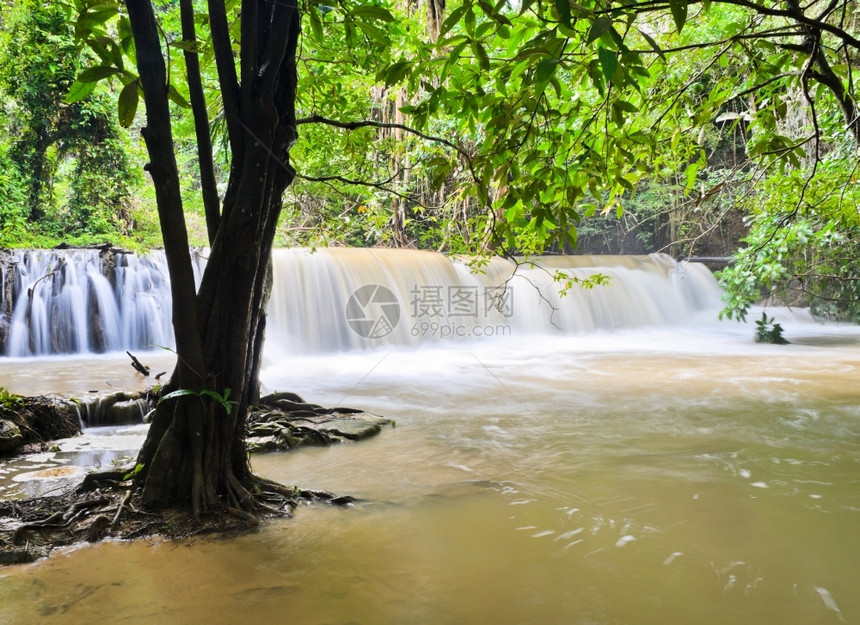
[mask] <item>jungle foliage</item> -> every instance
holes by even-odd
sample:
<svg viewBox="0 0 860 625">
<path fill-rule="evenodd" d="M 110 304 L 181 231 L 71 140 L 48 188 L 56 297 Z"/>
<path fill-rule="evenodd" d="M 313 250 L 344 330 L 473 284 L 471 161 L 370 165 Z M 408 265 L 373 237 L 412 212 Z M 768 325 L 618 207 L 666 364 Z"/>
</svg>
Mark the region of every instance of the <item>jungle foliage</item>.
<svg viewBox="0 0 860 625">
<path fill-rule="evenodd" d="M 26 2 L 4 1 L 0 42 L 0 92 L 4 103 L 0 117 L 3 130 L 0 140 L 0 246 L 43 245 L 63 241 L 70 243 L 102 242 L 106 239 L 129 235 L 135 227 L 132 196 L 135 189 L 135 176 L 130 163 L 131 144 L 116 121 L 114 97 L 108 89 L 101 89 L 86 99 L 70 104 L 65 100 L 77 74 L 93 60 L 78 50 L 70 21 L 71 9 L 61 3 Z"/>
<path fill-rule="evenodd" d="M 811 301 L 818 313 L 837 318 L 858 318 L 858 143 L 860 124 L 857 120 L 858 4 L 850 0 L 815 1 L 802 6 L 794 0 L 616 1 L 523 0 L 519 2 L 308 0 L 301 5 L 303 25 L 298 51 L 296 104 L 299 138 L 290 153 L 298 175 L 286 192 L 277 245 L 389 245 L 439 249 L 456 253 L 535 254 L 556 251 L 668 251 L 676 256 L 735 254 L 735 264 L 722 274 L 729 316 L 740 316 L 765 293 L 794 302 Z M 31 120 L 56 119 L 56 111 L 94 110 L 102 121 L 108 94 L 122 124 L 136 130 L 142 116 L 135 116 L 139 86 L 124 54 L 122 19 L 106 30 L 121 47 L 78 53 L 71 50 L 65 3 L 7 3 L 0 82 L 7 100 L 3 124 L 14 130 L 0 144 L 0 156 L 9 164 L 0 178 L 0 215 L 8 245 L 44 211 L 38 231 L 53 233 L 70 218 L 84 218 L 83 189 L 134 189 L 124 200 L 99 193 L 85 230 L 95 233 L 129 226 L 123 200 L 132 207 L 155 201 L 123 168 L 90 163 L 87 176 L 70 174 L 58 185 L 56 177 L 76 166 L 73 139 L 57 139 L 41 158 Z M 204 175 L 198 169 L 197 139 L 182 67 L 189 54 L 199 59 L 211 133 L 216 193 L 224 197 L 231 154 L 210 37 L 205 34 L 207 2 L 194 2 L 200 35 L 192 41 L 183 36 L 177 0 L 155 3 L 169 58 L 171 93 L 185 204 L 196 243 L 205 240 Z M 79 0 L 67 4 L 91 21 L 108 20 L 107 3 Z M 143 159 L 137 133 L 119 134 L 120 151 L 139 167 Z M 240 32 L 239 2 L 225 3 L 234 36 Z M 42 68 L 36 72 L 16 73 L 22 65 Z M 62 62 L 44 62 L 59 50 Z M 108 178 L 122 173 L 125 186 Z M 40 166 L 52 175 L 34 176 Z M 138 212 L 135 227 L 148 220 Z"/>
</svg>

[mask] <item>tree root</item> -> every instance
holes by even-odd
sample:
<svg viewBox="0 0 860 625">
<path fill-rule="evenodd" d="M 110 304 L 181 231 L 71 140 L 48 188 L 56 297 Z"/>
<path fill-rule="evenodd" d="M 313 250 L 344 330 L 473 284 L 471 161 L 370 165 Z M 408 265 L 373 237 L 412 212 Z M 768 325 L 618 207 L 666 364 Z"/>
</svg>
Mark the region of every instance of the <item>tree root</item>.
<svg viewBox="0 0 860 625">
<path fill-rule="evenodd" d="M 349 505 L 358 500 L 348 496 L 338 496 L 328 491 L 299 489 L 254 476 L 245 481 L 236 480 L 231 486 L 231 494 L 238 505 L 233 505 L 225 499 L 210 508 L 198 522 L 191 518 L 190 507 L 146 509 L 141 506 L 141 490 L 115 481 L 128 475 L 127 471 L 120 470 L 89 476 L 81 486 L 62 495 L 10 502 L 0 502 L 0 565 L 29 562 L 47 555 L 53 548 L 83 541 L 95 542 L 111 537 L 127 540 L 149 536 L 180 540 L 205 534 L 235 534 L 254 530 L 267 519 L 291 518 L 300 502 L 321 502 L 333 505 Z M 89 492 L 98 486 L 112 483 L 121 484 L 118 488 Z"/>
<path fill-rule="evenodd" d="M 255 528 L 259 526 L 260 520 L 252 514 L 241 509 L 227 506 L 229 507 L 225 507 L 225 512 L 230 515 L 243 521 L 250 528 Z"/>
<path fill-rule="evenodd" d="M 111 502 L 108 497 L 101 496 L 93 499 L 72 503 L 65 512 L 59 511 L 42 520 L 26 523 L 16 528 L 12 536 L 12 545 L 20 545 L 26 532 L 33 530 L 39 530 L 47 528 L 56 529 L 63 529 L 68 527 L 73 523 L 86 514 L 89 509 L 103 506 Z"/>
<path fill-rule="evenodd" d="M 127 480 L 132 469 L 125 469 L 121 468 L 116 470 L 89 473 L 85 477 L 83 481 L 77 488 L 77 493 L 83 493 L 92 491 L 103 488 L 112 488 Z"/>
<path fill-rule="evenodd" d="M 121 502 L 110 524 L 110 530 L 113 531 L 115 530 L 118 524 L 121 515 L 132 494 L 132 490 L 128 490 L 125 496 Z"/>
</svg>

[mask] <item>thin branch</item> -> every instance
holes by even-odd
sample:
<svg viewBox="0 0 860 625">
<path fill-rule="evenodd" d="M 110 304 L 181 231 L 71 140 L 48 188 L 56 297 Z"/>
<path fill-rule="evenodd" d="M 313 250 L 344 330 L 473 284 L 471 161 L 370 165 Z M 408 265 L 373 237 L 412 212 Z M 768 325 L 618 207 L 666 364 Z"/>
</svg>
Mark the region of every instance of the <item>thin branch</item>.
<svg viewBox="0 0 860 625">
<path fill-rule="evenodd" d="M 755 85 L 745 90 L 734 95 L 732 99 L 737 99 L 756 92 L 770 84 L 784 78 L 795 77 L 801 77 L 803 72 L 793 71 L 791 72 L 786 72 L 773 77 Z"/>
<path fill-rule="evenodd" d="M 442 144 L 454 150 L 459 154 L 471 165 L 471 155 L 461 147 L 446 139 L 424 133 L 418 130 L 404 124 L 387 122 L 381 122 L 370 120 L 362 120 L 347 122 L 332 119 L 317 115 L 313 115 L 309 117 L 300 118 L 295 121 L 297 125 L 317 123 L 331 126 L 347 130 L 354 130 L 368 127 L 388 129 L 398 129 L 409 133 L 419 137 L 425 140 Z"/>
<path fill-rule="evenodd" d="M 296 178 L 310 182 L 319 182 L 324 183 L 339 182 L 344 184 L 374 188 L 384 191 L 402 199 L 414 201 L 416 196 L 409 194 L 405 194 L 387 186 L 394 179 L 399 176 L 400 170 L 387 180 L 381 182 L 353 179 L 338 175 L 320 176 L 308 176 L 301 174 L 297 174 Z M 422 202 L 415 202 L 420 205 L 425 206 Z M 429 209 L 434 207 L 425 207 Z"/>
<path fill-rule="evenodd" d="M 200 176 L 201 192 L 206 220 L 208 237 L 210 244 L 214 241 L 220 220 L 219 196 L 218 196 L 208 115 L 202 81 L 197 51 L 185 49 L 184 54 L 186 72 L 195 129 Z M 197 41 L 192 0 L 180 0 L 181 25 L 183 41 L 187 44 Z"/>
<path fill-rule="evenodd" d="M 720 46 L 737 41 L 752 39 L 754 40 L 767 39 L 775 39 L 793 36 L 799 36 L 803 34 L 794 30 L 800 26 L 786 26 L 765 31 L 734 35 L 734 36 L 719 40 L 690 44 L 669 48 L 661 48 L 659 51 L 652 48 L 631 50 L 632 53 L 662 55 L 682 52 L 690 50 L 705 49 Z"/>
<path fill-rule="evenodd" d="M 229 140 L 232 153 L 236 155 L 241 153 L 242 135 L 238 122 L 239 118 L 239 85 L 232 47 L 232 42 L 229 31 L 229 25 L 226 20 L 226 12 L 224 0 L 208 0 L 210 28 L 218 76 Z"/>
<path fill-rule="evenodd" d="M 786 10 L 770 8 L 745 0 L 718 0 L 722 3 L 743 7 L 754 11 L 762 15 L 788 18 L 805 25 L 825 31 L 833 35 L 856 48 L 860 49 L 860 40 L 842 29 L 823 21 L 805 16 L 800 10 Z"/>
</svg>

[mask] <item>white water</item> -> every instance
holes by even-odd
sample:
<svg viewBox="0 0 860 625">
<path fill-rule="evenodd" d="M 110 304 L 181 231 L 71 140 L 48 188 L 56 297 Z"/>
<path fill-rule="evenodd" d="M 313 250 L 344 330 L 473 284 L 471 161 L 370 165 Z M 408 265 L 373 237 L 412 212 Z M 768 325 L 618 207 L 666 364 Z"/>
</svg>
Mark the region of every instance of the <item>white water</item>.
<svg viewBox="0 0 860 625">
<path fill-rule="evenodd" d="M 312 252 L 302 249 L 284 249 L 274 252 L 274 287 L 270 302 L 269 342 L 290 352 L 315 353 L 373 348 L 383 345 L 417 345 L 440 340 L 546 333 L 580 333 L 603 329 L 686 323 L 699 317 L 711 318 L 719 303 L 719 290 L 708 269 L 696 264 L 677 264 L 665 255 L 614 257 L 569 256 L 537 259 L 539 266 L 494 259 L 476 268 L 432 252 L 380 249 L 325 249 Z M 13 300 L 6 302 L 6 289 L 0 289 L 0 328 L 6 326 L 5 355 L 12 357 L 150 349 L 173 346 L 169 281 L 163 254 L 156 252 L 146 256 L 118 254 L 116 267 L 107 271 L 97 249 L 58 251 L 17 251 L 2 269 L 11 275 Z M 609 282 L 598 289 L 568 288 L 563 298 L 558 291 L 567 280 L 584 280 L 599 273 Z M 206 260 L 196 255 L 198 274 Z"/>
<path fill-rule="evenodd" d="M 196 540 L 187 544 L 111 543 L 73 550 L 37 564 L 0 571 L 0 621 L 7 625 L 51 624 L 82 625 L 102 620 L 138 624 L 280 622 L 286 615 L 304 624 L 349 623 L 398 624 L 523 623 L 663 625 L 667 623 L 799 625 L 860 622 L 860 602 L 855 587 L 860 571 L 860 480 L 856 477 L 860 455 L 859 329 L 789 322 L 787 346 L 754 345 L 749 327 L 623 330 L 564 337 L 542 336 L 438 344 L 419 348 L 396 346 L 333 355 L 269 358 L 262 377 L 269 387 L 295 391 L 316 402 L 364 407 L 396 419 L 397 426 L 366 442 L 254 457 L 255 469 L 274 480 L 358 496 L 366 501 L 346 510 L 318 506 L 299 509 L 297 517 L 236 540 Z"/>
<path fill-rule="evenodd" d="M 539 335 L 582 334 L 597 330 L 686 324 L 698 321 L 714 322 L 720 305 L 720 291 L 711 273 L 702 264 L 677 264 L 667 256 L 568 256 L 540 258 L 537 267 L 496 258 L 477 268 L 435 253 L 384 249 L 327 249 L 314 252 L 300 249 L 276 251 L 274 258 L 274 289 L 269 303 L 268 348 L 289 353 L 322 353 L 394 346 L 428 345 L 439 341 Z M 607 277 L 607 284 L 589 290 L 573 284 L 564 296 L 559 293 L 562 283 L 555 278 L 584 280 L 598 273 Z"/>
<path fill-rule="evenodd" d="M 9 327 L 5 350 L 6 356 L 19 357 L 38 355 L 98 352 L 126 349 L 150 349 L 156 346 L 169 346 L 173 345 L 169 288 L 163 256 L 156 254 L 150 256 L 118 255 L 117 266 L 112 272 L 113 285 L 106 275 L 97 250 L 67 250 L 63 251 L 19 251 L 13 253 L 10 266 L 14 277 L 12 315 L 0 321 Z M 5 310 L 9 304 L 0 293 L 0 310 Z"/>
</svg>

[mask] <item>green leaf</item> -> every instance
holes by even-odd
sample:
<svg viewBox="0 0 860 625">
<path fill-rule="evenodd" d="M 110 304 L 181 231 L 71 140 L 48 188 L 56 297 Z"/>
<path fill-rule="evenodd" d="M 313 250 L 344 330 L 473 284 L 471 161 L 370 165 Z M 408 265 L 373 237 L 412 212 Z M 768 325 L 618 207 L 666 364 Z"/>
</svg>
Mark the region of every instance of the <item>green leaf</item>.
<svg viewBox="0 0 860 625">
<path fill-rule="evenodd" d="M 120 93 L 118 100 L 118 114 L 120 125 L 125 128 L 130 127 L 134 119 L 138 107 L 139 99 L 138 86 L 137 81 L 132 81 L 124 87 Z"/>
<path fill-rule="evenodd" d="M 109 5 L 101 5 L 99 6 L 90 8 L 87 12 L 81 14 L 76 24 L 76 32 L 80 34 L 91 32 L 95 27 L 103 24 L 119 13 L 117 6 Z"/>
<path fill-rule="evenodd" d="M 353 17 L 360 17 L 374 19 L 386 22 L 393 22 L 395 18 L 393 16 L 388 10 L 381 7 L 369 5 L 362 5 L 350 11 L 349 15 Z"/>
<path fill-rule="evenodd" d="M 411 66 L 410 62 L 405 60 L 396 62 L 388 66 L 383 68 L 377 76 L 378 80 L 384 78 L 387 87 L 395 84 L 399 82 L 409 73 Z"/>
<path fill-rule="evenodd" d="M 124 68 L 124 64 L 121 49 L 115 40 L 110 37 L 104 36 L 97 36 L 89 41 L 91 47 L 96 52 L 106 65 L 112 65 L 121 70 Z"/>
<path fill-rule="evenodd" d="M 473 35 L 475 31 L 475 15 L 471 5 L 468 5 L 465 13 L 463 22 L 467 33 Z"/>
<path fill-rule="evenodd" d="M 69 104 L 83 100 L 93 92 L 96 86 L 97 82 L 82 82 L 77 79 L 70 87 L 65 99 L 65 103 Z"/>
<path fill-rule="evenodd" d="M 555 71 L 560 62 L 558 59 L 542 59 L 537 65 L 535 71 L 535 83 L 543 83 L 548 81 Z"/>
<path fill-rule="evenodd" d="M 655 52 L 660 56 L 663 61 L 667 61 L 665 55 L 663 51 L 657 43 L 648 33 L 641 29 L 639 29 L 639 32 L 648 43 Z"/>
<path fill-rule="evenodd" d="M 129 21 L 126 16 L 121 15 L 118 22 L 118 37 L 120 46 L 123 52 L 133 60 L 135 59 L 135 51 L 133 37 Z"/>
<path fill-rule="evenodd" d="M 368 22 L 358 21 L 354 24 L 367 35 L 372 40 L 384 46 L 388 44 L 388 37 L 386 31 Z"/>
<path fill-rule="evenodd" d="M 77 81 L 84 82 L 94 82 L 122 72 L 118 68 L 111 66 L 96 66 L 85 70 L 78 75 Z"/>
<path fill-rule="evenodd" d="M 570 27 L 571 15 L 571 9 L 570 5 L 569 0 L 555 0 L 555 5 L 562 23 Z"/>
<path fill-rule="evenodd" d="M 476 56 L 478 60 L 479 65 L 483 70 L 488 71 L 490 68 L 490 63 L 489 58 L 486 51 L 481 43 L 476 40 L 472 40 L 472 49 Z"/>
<path fill-rule="evenodd" d="M 312 32 L 315 40 L 319 43 L 322 43 L 324 40 L 324 35 L 321 21 L 317 12 L 311 10 L 308 14 Z"/>
<path fill-rule="evenodd" d="M 469 43 L 469 39 L 465 39 L 448 52 L 448 57 L 441 73 L 441 77 L 444 81 L 454 64 L 456 64 L 463 50 Z"/>
<path fill-rule="evenodd" d="M 610 18 L 602 17 L 593 21 L 587 37 L 587 43 L 591 43 L 599 38 L 611 29 L 614 21 Z"/>
<path fill-rule="evenodd" d="M 603 47 L 599 47 L 598 54 L 600 64 L 603 74 L 607 81 L 611 81 L 614 74 L 618 67 L 618 61 L 616 53 Z"/>
<path fill-rule="evenodd" d="M 605 92 L 605 86 L 602 74 L 600 68 L 600 63 L 596 61 L 593 61 L 589 63 L 587 70 L 588 75 L 594 85 L 597 89 L 601 96 L 603 96 Z"/>
<path fill-rule="evenodd" d="M 174 41 L 169 44 L 171 48 L 172 47 L 180 49 L 186 52 L 194 53 L 198 54 L 203 51 L 203 46 L 201 42 L 193 40 L 181 40 L 179 41 Z"/>
<path fill-rule="evenodd" d="M 687 0 L 669 0 L 669 5 L 678 33 L 680 33 L 686 22 L 688 10 L 688 5 Z"/>
<path fill-rule="evenodd" d="M 449 32 L 460 20 L 464 14 L 467 8 L 467 5 L 461 5 L 461 6 L 453 10 L 449 16 L 444 20 L 440 28 L 439 40 L 441 40 L 442 36 Z"/>
<path fill-rule="evenodd" d="M 621 110 L 625 112 L 635 113 L 639 111 L 638 107 L 637 107 L 631 103 L 624 100 L 618 100 L 613 104 Z"/>
<path fill-rule="evenodd" d="M 189 102 L 178 92 L 174 85 L 170 84 L 168 88 L 168 98 L 178 105 L 183 108 L 190 108 Z"/>
<path fill-rule="evenodd" d="M 181 397 L 194 395 L 199 397 L 199 393 L 190 389 L 178 389 L 167 394 L 160 398 L 158 402 L 159 405 L 164 402 L 170 399 L 175 399 Z"/>
<path fill-rule="evenodd" d="M 122 481 L 126 481 L 134 477 L 141 472 L 145 465 L 141 463 L 137 463 L 132 470 L 125 474 Z"/>
<path fill-rule="evenodd" d="M 216 391 L 209 389 L 204 389 L 198 394 L 201 396 L 207 396 L 219 402 L 229 416 L 232 411 L 232 407 L 239 404 L 237 402 L 228 400 L 231 390 L 228 386 L 222 395 Z"/>
<path fill-rule="evenodd" d="M 685 170 L 686 184 L 686 191 L 689 192 L 694 187 L 699 169 L 700 166 L 698 162 L 693 162 L 688 165 Z"/>
</svg>

